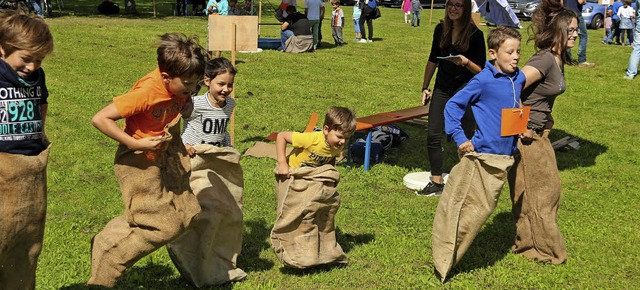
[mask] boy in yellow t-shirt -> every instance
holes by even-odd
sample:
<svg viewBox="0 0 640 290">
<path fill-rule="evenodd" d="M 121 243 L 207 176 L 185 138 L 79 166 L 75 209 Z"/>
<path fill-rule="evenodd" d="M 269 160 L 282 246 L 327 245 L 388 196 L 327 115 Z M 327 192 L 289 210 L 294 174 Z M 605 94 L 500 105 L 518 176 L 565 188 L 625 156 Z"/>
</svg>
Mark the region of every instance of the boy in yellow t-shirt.
<svg viewBox="0 0 640 290">
<path fill-rule="evenodd" d="M 277 158 L 278 165 L 276 170 L 276 174 L 282 177 L 289 178 L 289 168 L 295 168 L 303 166 L 317 167 L 326 164 L 330 164 L 335 165 L 335 160 L 340 154 L 348 140 L 355 130 L 356 126 L 356 120 L 355 113 L 349 109 L 342 107 L 330 107 L 326 115 L 322 131 L 305 133 L 291 132 L 282 132 L 278 134 L 276 142 Z M 286 143 L 292 144 L 294 148 L 290 154 L 286 157 Z"/>
</svg>

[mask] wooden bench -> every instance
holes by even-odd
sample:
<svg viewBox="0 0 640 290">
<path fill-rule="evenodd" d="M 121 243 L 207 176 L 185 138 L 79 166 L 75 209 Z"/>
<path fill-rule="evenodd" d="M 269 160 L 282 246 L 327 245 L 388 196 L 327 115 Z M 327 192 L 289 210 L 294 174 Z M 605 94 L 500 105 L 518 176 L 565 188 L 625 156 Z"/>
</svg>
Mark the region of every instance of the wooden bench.
<svg viewBox="0 0 640 290">
<path fill-rule="evenodd" d="M 357 119 L 356 131 L 368 131 L 365 144 L 364 165 L 364 171 L 368 171 L 370 167 L 370 157 L 372 133 L 371 129 L 376 127 L 405 121 L 429 115 L 428 114 L 429 106 L 418 106 L 400 110 L 381 113 L 364 117 L 358 118 Z"/>
</svg>

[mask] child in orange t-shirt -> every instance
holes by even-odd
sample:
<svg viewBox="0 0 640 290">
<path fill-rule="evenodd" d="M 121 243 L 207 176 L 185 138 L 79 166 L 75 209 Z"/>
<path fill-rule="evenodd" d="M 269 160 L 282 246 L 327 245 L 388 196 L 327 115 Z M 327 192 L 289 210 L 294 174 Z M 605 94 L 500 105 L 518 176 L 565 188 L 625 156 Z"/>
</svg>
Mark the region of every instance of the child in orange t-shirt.
<svg viewBox="0 0 640 290">
<path fill-rule="evenodd" d="M 172 126 L 186 107 L 191 106 L 190 97 L 197 92 L 197 87 L 204 73 L 206 51 L 197 42 L 197 38 L 175 33 L 161 35 L 158 50 L 158 68 L 143 77 L 125 94 L 114 98 L 112 103 L 106 106 L 93 117 L 92 124 L 103 133 L 120 143 L 116 153 L 115 170 L 125 204 L 124 215 L 112 219 L 103 230 L 92 239 L 92 275 L 87 284 L 112 287 L 125 270 L 138 260 L 174 239 L 184 232 L 192 220 L 201 210 L 196 198 L 189 187 L 189 158 L 180 138 L 179 126 Z M 115 121 L 125 118 L 123 130 Z"/>
</svg>

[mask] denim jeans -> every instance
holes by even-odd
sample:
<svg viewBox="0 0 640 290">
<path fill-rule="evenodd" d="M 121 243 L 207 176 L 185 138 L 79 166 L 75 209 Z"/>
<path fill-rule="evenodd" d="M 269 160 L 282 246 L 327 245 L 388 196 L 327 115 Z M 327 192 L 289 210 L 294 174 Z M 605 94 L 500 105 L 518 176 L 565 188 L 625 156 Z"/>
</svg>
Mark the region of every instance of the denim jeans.
<svg viewBox="0 0 640 290">
<path fill-rule="evenodd" d="M 417 26 L 421 25 L 420 24 L 420 21 L 421 17 L 420 12 L 418 9 L 417 11 L 413 11 L 412 19 L 411 23 L 413 27 L 416 23 L 416 19 L 417 21 Z"/>
<path fill-rule="evenodd" d="M 587 53 L 587 45 L 588 37 L 586 24 L 581 14 L 579 13 L 578 12 L 579 38 L 578 59 L 578 63 L 582 63 L 587 61 L 586 55 Z"/>
<path fill-rule="evenodd" d="M 354 23 L 354 27 L 355 33 L 361 33 L 359 23 L 359 17 L 358 19 L 354 19 L 353 21 Z"/>
<path fill-rule="evenodd" d="M 287 30 L 289 29 L 281 31 L 281 48 L 284 50 L 286 46 L 286 42 L 290 37 L 294 36 L 294 34 L 292 30 Z"/>
<path fill-rule="evenodd" d="M 637 18 L 634 33 L 633 49 L 631 53 L 627 70 L 626 75 L 630 77 L 634 77 L 637 73 L 639 63 L 640 59 L 640 18 Z"/>
</svg>

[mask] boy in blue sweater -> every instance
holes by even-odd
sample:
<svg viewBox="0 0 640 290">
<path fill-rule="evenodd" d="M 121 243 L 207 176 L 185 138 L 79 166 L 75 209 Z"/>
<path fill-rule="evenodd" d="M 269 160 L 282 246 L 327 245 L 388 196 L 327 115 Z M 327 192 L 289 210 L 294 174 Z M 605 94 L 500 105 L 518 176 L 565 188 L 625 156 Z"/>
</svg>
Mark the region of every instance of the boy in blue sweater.
<svg viewBox="0 0 640 290">
<path fill-rule="evenodd" d="M 517 67 L 520 56 L 520 33 L 514 29 L 505 27 L 497 27 L 488 34 L 487 43 L 491 60 L 487 62 L 483 70 L 470 80 L 468 84 L 448 101 L 445 108 L 445 132 L 456 142 L 461 159 L 453 168 L 444 187 L 434 219 L 432 235 L 432 251 L 435 267 L 442 281 L 457 262 L 461 259 L 482 226 L 495 208 L 499 195 L 507 177 L 508 170 L 514 163 L 513 153 L 516 149 L 517 135 L 509 136 L 501 136 L 502 110 L 506 108 L 519 108 L 521 91 L 526 81 L 524 74 Z M 469 105 L 476 119 L 477 129 L 473 137 L 469 141 L 463 132 L 461 119 Z"/>
</svg>

